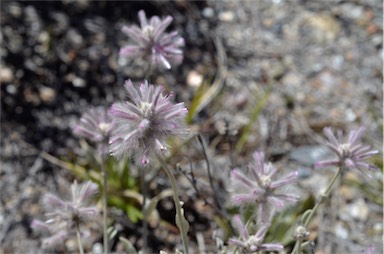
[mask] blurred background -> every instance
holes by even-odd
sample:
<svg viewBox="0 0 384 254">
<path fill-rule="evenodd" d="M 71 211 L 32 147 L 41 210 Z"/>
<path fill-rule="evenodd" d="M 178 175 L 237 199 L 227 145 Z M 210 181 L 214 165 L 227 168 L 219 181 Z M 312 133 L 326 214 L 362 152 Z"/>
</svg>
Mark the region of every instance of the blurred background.
<svg viewBox="0 0 384 254">
<path fill-rule="evenodd" d="M 1 103 L 1 167 L 0 250 L 5 253 L 40 253 L 40 237 L 31 230 L 30 223 L 33 218 L 41 218 L 43 211 L 39 202 L 42 193 L 49 191 L 62 193 L 75 176 L 63 162 L 78 163 L 80 146 L 71 129 L 84 111 L 91 106 L 110 106 L 112 102 L 124 99 L 122 85 L 127 78 L 139 83 L 144 77 L 144 63 L 120 58 L 118 52 L 130 39 L 120 31 L 123 25 L 138 24 L 137 12 L 144 9 L 148 17 L 171 15 L 174 19 L 167 31 L 176 30 L 185 39 L 184 62 L 168 71 L 156 71 L 150 83 L 163 84 L 175 93 L 175 101 L 184 101 L 192 113 L 188 119 L 193 132 L 202 134 L 207 144 L 215 182 L 225 193 L 229 192 L 228 173 L 231 168 L 245 166 L 254 150 L 261 148 L 282 172 L 299 169 L 301 181 L 296 191 L 308 202 L 318 195 L 332 175 L 332 170 L 317 171 L 312 165 L 324 155 L 318 143 L 323 128 L 329 126 L 347 131 L 363 126 L 368 129 L 364 142 L 381 151 L 379 157 L 370 162 L 382 168 L 383 112 L 383 2 L 378 0 L 350 1 L 341 0 L 313 1 L 302 0 L 244 1 L 113 1 L 63 0 L 59 1 L 1 1 L 0 57 Z M 370 245 L 376 246 L 376 253 L 383 253 L 382 169 L 370 183 L 364 182 L 356 171 L 346 176 L 347 182 L 339 186 L 338 211 L 324 211 L 312 225 L 316 253 L 358 253 Z M 201 201 L 183 175 L 178 172 L 191 228 L 191 247 L 200 252 L 198 239 L 203 236 L 206 253 L 216 253 L 217 238 L 225 238 L 225 231 L 217 222 L 217 211 Z M 190 163 L 201 179 L 208 179 L 201 147 L 194 138 L 172 160 L 173 165 L 179 163 L 181 168 L 189 168 Z M 174 227 L 166 226 L 151 235 L 154 250 L 165 249 L 172 251 L 178 242 Z M 120 233 L 139 246 L 140 233 L 136 232 L 138 227 L 123 214 L 114 210 Z M 172 225 L 171 199 L 159 204 L 160 218 Z M 212 191 L 207 184 L 200 193 L 212 202 Z M 166 187 L 161 179 L 150 187 L 154 193 Z M 93 240 L 101 242 L 101 232 L 95 232 Z M 67 243 L 64 253 L 71 251 L 71 243 Z M 227 194 L 223 194 L 222 201 L 227 202 Z"/>
</svg>

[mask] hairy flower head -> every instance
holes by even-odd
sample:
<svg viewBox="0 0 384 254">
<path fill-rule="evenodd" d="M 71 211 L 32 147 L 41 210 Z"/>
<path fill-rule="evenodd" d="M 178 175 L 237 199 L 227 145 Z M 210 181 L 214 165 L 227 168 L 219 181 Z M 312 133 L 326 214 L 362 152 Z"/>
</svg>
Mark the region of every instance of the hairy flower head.
<svg viewBox="0 0 384 254">
<path fill-rule="evenodd" d="M 257 204 L 259 209 L 258 215 L 262 223 L 266 223 L 269 218 L 269 204 L 270 204 L 279 209 L 283 208 L 286 202 L 294 202 L 298 200 L 298 196 L 297 195 L 282 193 L 279 189 L 293 182 L 297 179 L 298 174 L 296 171 L 276 179 L 277 168 L 270 163 L 265 163 L 264 158 L 264 153 L 260 152 L 255 152 L 253 155 L 253 160 L 249 164 L 250 174 L 246 175 L 236 169 L 232 170 L 231 175 L 233 182 L 238 188 L 232 198 L 232 200 L 235 205 L 250 204 Z"/>
<path fill-rule="evenodd" d="M 113 130 L 113 125 L 111 117 L 109 116 L 106 108 L 101 106 L 97 107 L 91 108 L 83 114 L 78 124 L 74 127 L 73 131 L 77 136 L 85 138 L 97 144 L 98 149 L 102 156 L 108 153 L 108 141 L 112 128 Z"/>
<path fill-rule="evenodd" d="M 127 155 L 136 154 L 143 165 L 148 164 L 151 156 L 163 154 L 167 149 L 166 141 L 169 136 L 183 136 L 188 132 L 185 121 L 187 110 L 183 103 L 173 104 L 170 99 L 173 94 L 163 95 L 163 87 L 151 85 L 145 80 L 138 89 L 128 80 L 125 85 L 130 101 L 114 103 L 111 107 L 109 112 L 116 125 L 112 132 L 110 140 L 110 150 L 112 155 L 118 158 L 121 158 Z"/>
<path fill-rule="evenodd" d="M 144 11 L 142 9 L 138 14 L 140 23 L 140 27 L 135 25 L 122 27 L 122 31 L 130 37 L 137 45 L 129 45 L 125 46 L 120 49 L 120 55 L 134 59 L 140 56 L 155 65 L 161 65 L 170 70 L 171 64 L 178 64 L 182 62 L 183 58 L 183 53 L 180 47 L 184 47 L 185 43 L 183 38 L 179 36 L 178 32 L 165 33 L 166 28 L 170 25 L 173 19 L 170 15 L 161 20 L 158 16 L 153 16 L 148 20 Z"/>
<path fill-rule="evenodd" d="M 92 182 L 88 181 L 80 185 L 75 181 L 71 186 L 71 196 L 70 200 L 66 200 L 49 193 L 44 195 L 43 200 L 44 207 L 47 212 L 45 215 L 47 219 L 43 222 L 38 220 L 33 220 L 31 226 L 35 229 L 41 232 L 50 232 L 51 236 L 43 240 L 43 247 L 52 247 L 63 242 L 67 238 L 74 234 L 76 225 L 80 225 L 82 223 L 96 218 L 99 210 L 94 206 L 90 206 L 93 197 L 97 192 L 98 186 Z"/>
<path fill-rule="evenodd" d="M 228 240 L 229 243 L 241 248 L 246 252 L 269 251 L 280 251 L 284 250 L 284 246 L 280 244 L 276 243 L 263 243 L 266 232 L 268 231 L 269 225 L 263 225 L 254 235 L 250 235 L 246 227 L 241 220 L 239 215 L 235 215 L 233 219 L 234 224 L 240 235 L 240 239 L 232 238 Z"/>
<path fill-rule="evenodd" d="M 331 165 L 334 166 L 345 166 L 349 168 L 353 168 L 360 169 L 363 174 L 369 177 L 371 177 L 367 170 L 375 170 L 378 168 L 364 161 L 364 160 L 380 152 L 376 150 L 371 150 L 371 146 L 363 145 L 360 141 L 366 130 L 364 127 L 361 127 L 357 130 L 353 130 L 349 133 L 348 138 L 344 138 L 341 129 L 336 132 L 337 138 L 333 133 L 330 127 L 324 128 L 324 133 L 327 139 L 324 144 L 337 155 L 337 159 L 326 161 L 317 162 L 315 165 L 317 167 L 323 167 Z"/>
</svg>

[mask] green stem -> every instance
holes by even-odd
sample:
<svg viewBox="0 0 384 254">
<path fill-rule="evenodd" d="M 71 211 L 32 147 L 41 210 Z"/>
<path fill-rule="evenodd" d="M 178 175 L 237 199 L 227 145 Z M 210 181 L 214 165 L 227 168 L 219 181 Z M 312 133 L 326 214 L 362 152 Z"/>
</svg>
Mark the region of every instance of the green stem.
<svg viewBox="0 0 384 254">
<path fill-rule="evenodd" d="M 107 171 L 104 164 L 104 160 L 103 162 L 102 160 L 101 165 L 103 173 L 103 216 L 103 240 L 104 250 L 104 254 L 107 254 L 109 250 L 108 242 L 107 221 Z"/>
<path fill-rule="evenodd" d="M 317 203 L 314 208 L 310 210 L 310 214 L 306 217 L 305 221 L 304 221 L 302 226 L 306 228 L 316 213 L 321 204 L 324 203 L 327 198 L 328 198 L 333 186 L 340 174 L 342 170 L 342 167 L 339 167 L 336 172 L 331 181 L 327 187 L 324 193 L 320 196 L 320 200 Z M 301 246 L 303 239 L 298 239 L 296 242 L 296 243 L 292 252 L 293 253 L 295 253 L 300 254 L 301 250 Z"/>
<path fill-rule="evenodd" d="M 171 183 L 172 188 L 173 192 L 173 196 L 178 220 L 179 228 L 181 232 L 181 236 L 183 244 L 184 254 L 188 254 L 187 234 L 187 230 L 183 221 L 184 216 L 182 210 L 177 188 L 176 181 L 176 180 L 170 169 L 168 167 L 164 161 L 160 156 L 159 158 L 163 169 L 167 175 Z"/>
<path fill-rule="evenodd" d="M 148 229 L 146 213 L 146 191 L 145 172 L 145 168 L 141 168 L 140 171 L 141 184 L 143 200 L 142 204 L 143 224 L 142 241 L 143 239 L 142 252 L 143 253 L 147 253 L 148 239 Z"/>
<path fill-rule="evenodd" d="M 76 232 L 78 244 L 78 246 L 80 254 L 84 254 L 84 251 L 83 246 L 81 240 L 79 225 L 78 221 L 77 223 L 76 221 Z"/>
</svg>

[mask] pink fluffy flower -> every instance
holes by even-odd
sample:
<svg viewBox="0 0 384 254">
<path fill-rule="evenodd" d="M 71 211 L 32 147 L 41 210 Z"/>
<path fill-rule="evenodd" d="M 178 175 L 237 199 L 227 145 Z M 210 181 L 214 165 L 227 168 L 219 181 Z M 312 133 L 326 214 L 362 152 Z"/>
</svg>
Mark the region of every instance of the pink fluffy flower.
<svg viewBox="0 0 384 254">
<path fill-rule="evenodd" d="M 250 235 L 246 227 L 242 222 L 239 215 L 235 215 L 233 220 L 236 228 L 240 235 L 240 239 L 230 238 L 228 241 L 229 243 L 241 248 L 247 253 L 249 252 L 266 251 L 280 251 L 284 250 L 284 246 L 280 244 L 276 243 L 263 243 L 265 235 L 270 225 L 263 225 L 254 235 Z"/>
<path fill-rule="evenodd" d="M 298 174 L 296 171 L 276 179 L 277 168 L 270 163 L 265 163 L 264 158 L 264 153 L 260 152 L 255 152 L 253 155 L 253 161 L 249 164 L 250 174 L 246 175 L 236 169 L 232 170 L 231 174 L 234 184 L 238 187 L 232 198 L 232 200 L 235 205 L 250 204 L 257 204 L 259 210 L 258 214 L 260 222 L 264 223 L 268 222 L 270 215 L 270 204 L 279 209 L 283 208 L 286 202 L 295 202 L 299 199 L 297 195 L 282 193 L 279 189 L 293 182 L 297 179 Z"/>
<path fill-rule="evenodd" d="M 168 95 L 163 95 L 163 87 L 151 85 L 145 80 L 139 88 L 135 87 L 129 79 L 125 85 L 130 101 L 114 103 L 111 107 L 109 112 L 116 125 L 112 132 L 110 140 L 110 150 L 112 155 L 119 158 L 134 154 L 137 155 L 142 164 L 148 164 L 150 159 L 154 155 L 162 155 L 167 149 L 166 141 L 169 136 L 184 136 L 188 131 L 185 120 L 187 113 L 184 103 L 179 103 L 175 104 L 170 101 L 172 94 Z"/>
<path fill-rule="evenodd" d="M 95 143 L 101 155 L 104 156 L 108 154 L 108 141 L 113 125 L 111 117 L 108 114 L 106 108 L 99 106 L 100 107 L 91 108 L 83 114 L 78 124 L 74 127 L 73 131 L 77 136 L 85 138 Z"/>
<path fill-rule="evenodd" d="M 71 200 L 65 200 L 52 194 L 45 194 L 43 198 L 44 207 L 47 212 L 45 215 L 47 219 L 45 221 L 33 220 L 31 226 L 31 227 L 40 232 L 46 232 L 50 234 L 50 237 L 43 239 L 43 248 L 52 248 L 63 243 L 68 238 L 75 234 L 75 229 L 76 225 L 96 218 L 99 210 L 94 206 L 90 206 L 91 201 L 98 190 L 98 186 L 90 181 L 80 185 L 75 181 L 71 186 Z M 81 234 L 85 234 L 84 230 Z"/>
<path fill-rule="evenodd" d="M 140 23 L 140 27 L 135 25 L 122 27 L 122 31 L 130 37 L 136 44 L 134 45 L 129 45 L 125 46 L 120 49 L 120 56 L 123 56 L 134 59 L 138 57 L 141 57 L 155 65 L 161 65 L 170 70 L 172 64 L 180 64 L 183 59 L 183 53 L 181 49 L 179 49 L 185 45 L 184 39 L 176 31 L 169 33 L 165 33 L 166 28 L 170 25 L 173 19 L 170 15 L 161 20 L 158 16 L 153 16 L 148 20 L 144 11 L 142 9 L 138 14 Z"/>
<path fill-rule="evenodd" d="M 353 130 L 349 133 L 348 138 L 344 138 L 341 129 L 336 132 L 337 138 L 333 133 L 330 127 L 324 128 L 324 133 L 327 139 L 324 144 L 337 155 L 337 159 L 325 161 L 318 162 L 314 165 L 317 167 L 334 166 L 344 166 L 350 168 L 355 168 L 360 169 L 363 174 L 369 177 L 371 177 L 367 170 L 375 170 L 378 168 L 364 161 L 368 158 L 379 153 L 379 151 L 375 150 L 371 150 L 371 147 L 363 144 L 360 141 L 366 130 L 363 126 L 357 130 Z"/>
</svg>

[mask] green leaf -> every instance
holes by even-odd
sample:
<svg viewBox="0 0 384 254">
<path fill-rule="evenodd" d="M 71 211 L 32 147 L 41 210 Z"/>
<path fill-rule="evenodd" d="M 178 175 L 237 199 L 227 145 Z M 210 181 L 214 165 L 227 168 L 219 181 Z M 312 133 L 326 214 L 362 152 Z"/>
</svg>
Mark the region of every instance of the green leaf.
<svg viewBox="0 0 384 254">
<path fill-rule="evenodd" d="M 127 214 L 129 218 L 133 223 L 137 223 L 139 219 L 141 219 L 143 218 L 143 214 L 142 213 L 139 209 L 132 205 L 127 205 L 125 208 Z"/>
</svg>

